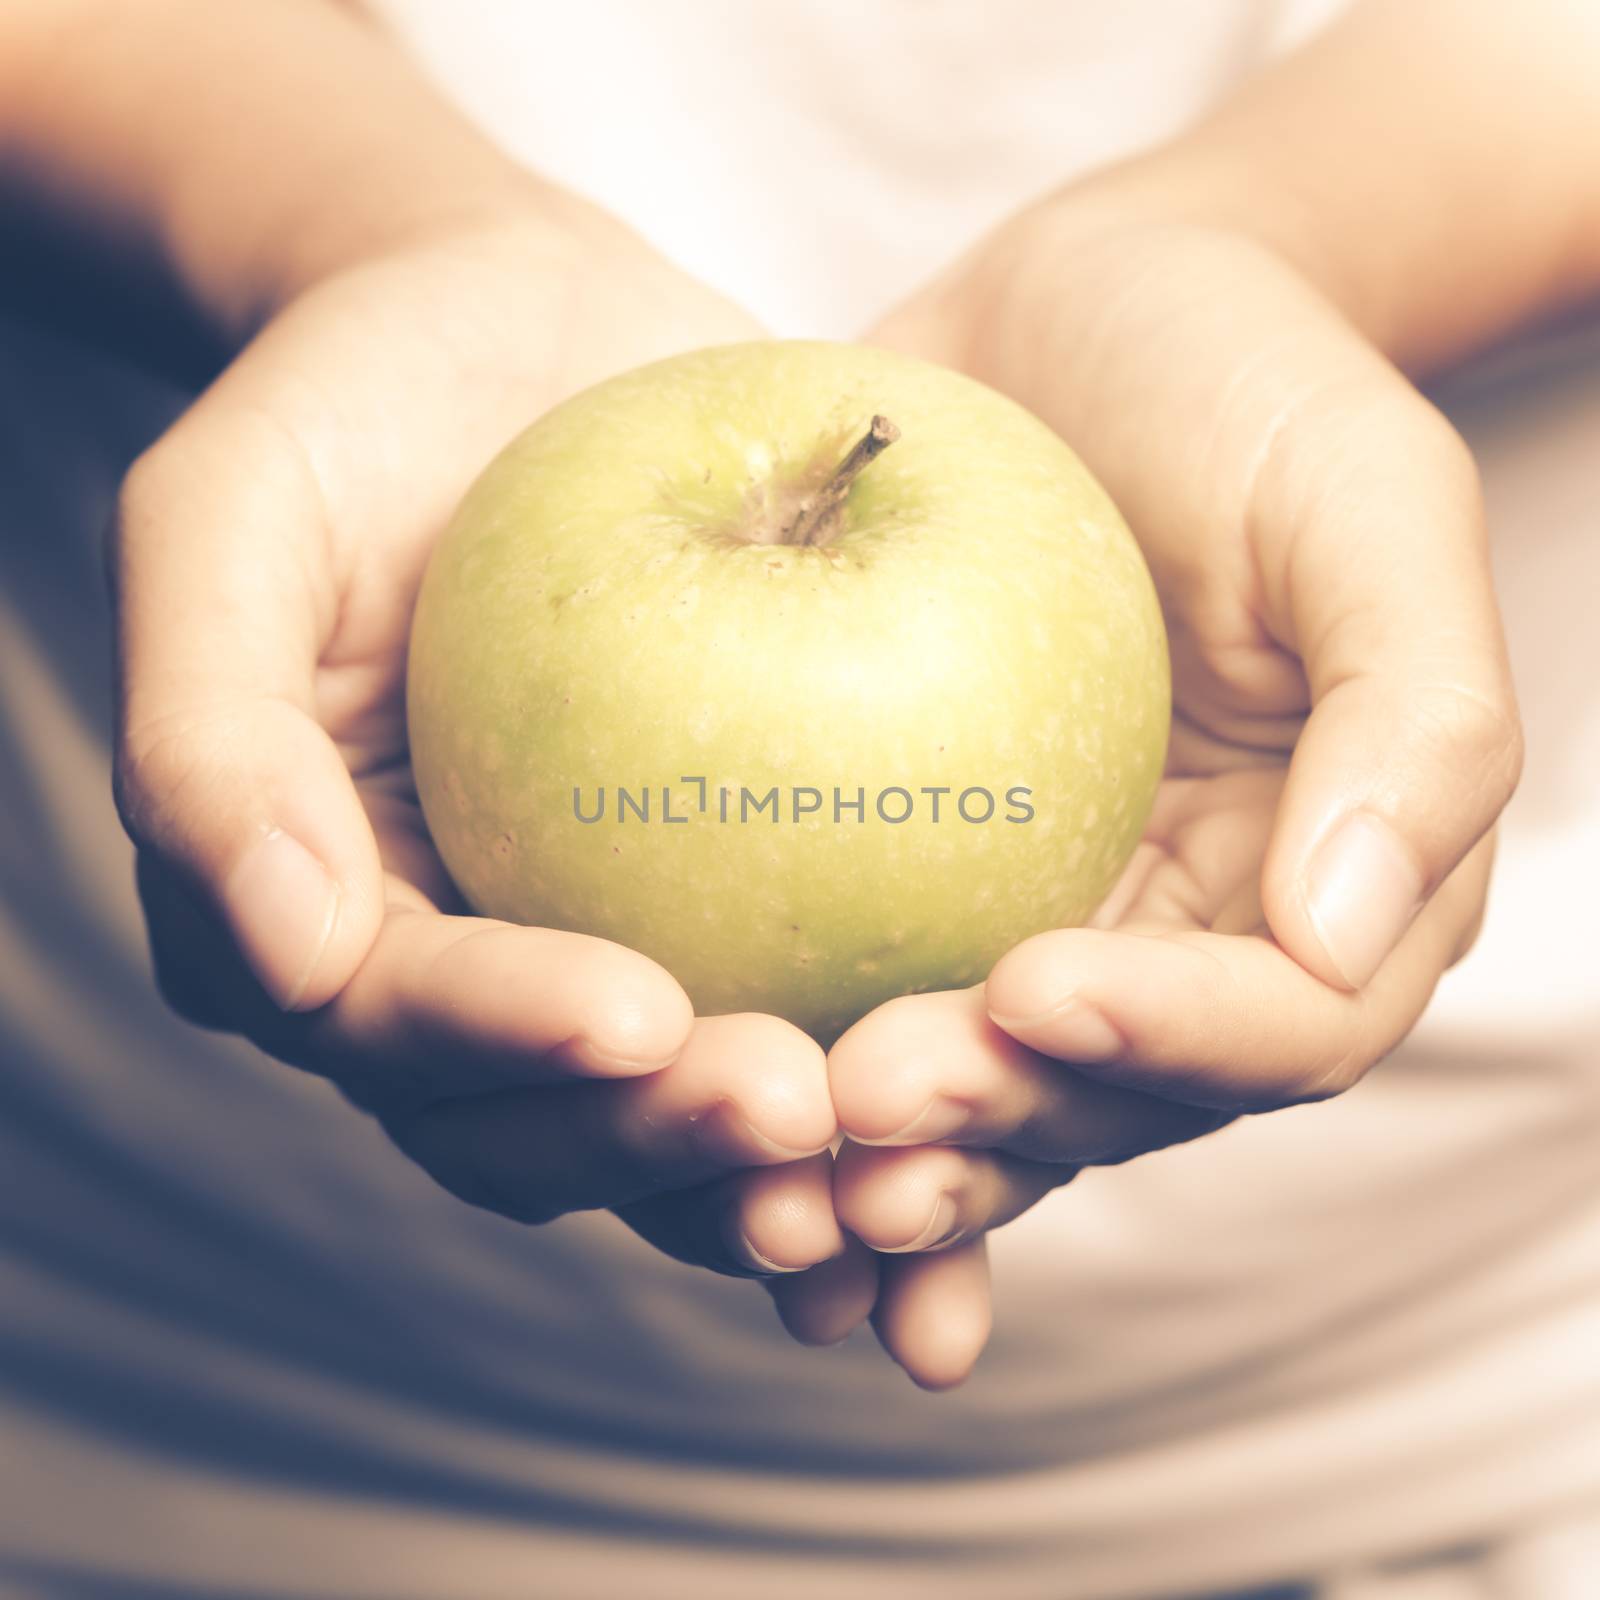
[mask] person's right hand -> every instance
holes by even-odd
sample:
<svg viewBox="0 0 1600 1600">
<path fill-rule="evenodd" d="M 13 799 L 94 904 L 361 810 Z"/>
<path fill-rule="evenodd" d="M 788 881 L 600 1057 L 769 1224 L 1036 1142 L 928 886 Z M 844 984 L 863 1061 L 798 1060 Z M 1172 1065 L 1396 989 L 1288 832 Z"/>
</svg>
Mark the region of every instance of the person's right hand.
<svg viewBox="0 0 1600 1600">
<path fill-rule="evenodd" d="M 572 202 L 570 214 L 459 224 L 350 265 L 293 296 L 198 403 L 134 465 L 123 490 L 111 561 L 119 629 L 118 807 L 138 848 L 139 878 L 163 992 L 190 1019 L 243 1033 L 280 1058 L 325 1076 L 381 1119 L 397 1143 L 450 1191 L 513 1218 L 540 1222 L 578 1208 L 608 1208 L 675 1257 L 739 1275 L 810 1266 L 845 1248 L 831 1209 L 828 1144 L 836 1130 L 820 1048 L 770 1016 L 695 1019 L 672 977 L 645 957 L 598 939 L 467 916 L 427 839 L 408 763 L 402 683 L 413 600 L 430 547 L 463 490 L 502 443 L 567 394 L 612 372 L 692 347 L 761 335 L 745 315 L 665 264 L 622 228 Z"/>
</svg>

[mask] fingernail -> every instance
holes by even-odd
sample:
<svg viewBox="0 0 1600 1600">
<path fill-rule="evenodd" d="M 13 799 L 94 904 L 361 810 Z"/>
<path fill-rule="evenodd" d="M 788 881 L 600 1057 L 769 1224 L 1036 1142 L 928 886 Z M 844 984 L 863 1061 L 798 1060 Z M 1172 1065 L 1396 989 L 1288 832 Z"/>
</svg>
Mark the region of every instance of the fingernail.
<svg viewBox="0 0 1600 1600">
<path fill-rule="evenodd" d="M 224 885 L 223 905 L 235 940 L 265 991 L 282 1010 L 289 1011 L 298 1007 L 338 922 L 340 890 L 318 859 L 291 835 L 275 827 L 247 850 Z"/>
<path fill-rule="evenodd" d="M 889 1134 L 870 1139 L 854 1135 L 856 1142 L 871 1145 L 890 1145 L 931 1143 L 950 1136 L 971 1120 L 971 1108 L 961 1102 L 939 1094 L 903 1127 Z"/>
<path fill-rule="evenodd" d="M 776 1162 L 800 1160 L 818 1154 L 827 1144 L 808 1148 L 792 1148 L 779 1143 L 758 1130 L 731 1100 L 721 1100 L 696 1125 L 695 1138 L 701 1151 L 711 1159 L 730 1166 L 751 1165 L 753 1149 Z"/>
<path fill-rule="evenodd" d="M 722 1240 L 732 1260 L 751 1272 L 768 1277 L 779 1277 L 803 1271 L 805 1267 L 786 1267 L 772 1260 L 757 1249 L 743 1225 L 740 1204 L 731 1192 L 726 1195 L 720 1208 L 719 1229 Z"/>
<path fill-rule="evenodd" d="M 1366 985 L 1411 924 L 1422 903 L 1422 877 L 1409 850 L 1387 824 L 1369 811 L 1358 811 L 1349 816 L 1317 849 L 1306 875 L 1306 907 L 1309 920 L 1333 967 L 1352 989 Z"/>
<path fill-rule="evenodd" d="M 1042 1034 L 1039 1046 L 1058 1058 L 1088 1063 L 1111 1060 L 1127 1052 L 1127 1042 L 1111 1022 L 1095 1007 L 1073 993 L 1045 1006 L 1038 1010 L 1018 1013 L 990 1011 L 991 1021 L 1007 1032 L 1018 1036 Z"/>
<path fill-rule="evenodd" d="M 784 1145 L 768 1137 L 746 1119 L 740 1117 L 742 1137 L 776 1160 L 788 1161 L 802 1159 L 815 1155 L 827 1148 L 826 1144 L 805 1148 L 797 1148 Z"/>
<path fill-rule="evenodd" d="M 598 1047 L 588 1040 L 579 1040 L 577 1049 L 584 1061 L 598 1071 L 619 1076 L 642 1075 L 661 1070 L 672 1063 L 682 1051 L 676 1049 L 668 1055 L 647 1058 L 635 1057 L 610 1052 Z"/>
<path fill-rule="evenodd" d="M 925 1228 L 910 1242 L 897 1246 L 876 1246 L 883 1253 L 910 1253 L 926 1250 L 943 1241 L 954 1229 L 957 1212 L 955 1200 L 949 1194 L 941 1193 L 929 1221 Z"/>
<path fill-rule="evenodd" d="M 769 1275 L 781 1275 L 804 1271 L 805 1267 L 794 1267 L 782 1266 L 763 1255 L 752 1243 L 747 1234 L 739 1231 L 736 1241 L 736 1256 L 747 1264 L 752 1270 Z"/>
</svg>

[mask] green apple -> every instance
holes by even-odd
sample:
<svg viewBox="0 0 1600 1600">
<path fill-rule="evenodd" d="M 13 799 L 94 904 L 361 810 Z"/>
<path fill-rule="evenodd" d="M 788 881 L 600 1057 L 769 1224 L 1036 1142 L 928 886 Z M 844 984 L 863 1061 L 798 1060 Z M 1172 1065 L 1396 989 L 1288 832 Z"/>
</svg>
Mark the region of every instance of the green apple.
<svg viewBox="0 0 1600 1600">
<path fill-rule="evenodd" d="M 1164 763 L 1171 683 L 1160 607 L 1136 544 L 1108 497 L 1056 434 L 1016 404 L 960 374 L 871 348 L 777 341 L 706 349 L 615 377 L 557 406 L 506 448 L 471 489 L 435 550 L 418 598 L 409 663 L 408 710 L 415 781 L 437 849 L 464 896 L 483 915 L 601 935 L 646 953 L 675 974 L 701 1013 L 756 1009 L 784 1016 L 826 1042 L 877 1003 L 906 992 L 971 984 L 1024 936 L 1086 919 L 1123 869 L 1143 829 Z"/>
</svg>

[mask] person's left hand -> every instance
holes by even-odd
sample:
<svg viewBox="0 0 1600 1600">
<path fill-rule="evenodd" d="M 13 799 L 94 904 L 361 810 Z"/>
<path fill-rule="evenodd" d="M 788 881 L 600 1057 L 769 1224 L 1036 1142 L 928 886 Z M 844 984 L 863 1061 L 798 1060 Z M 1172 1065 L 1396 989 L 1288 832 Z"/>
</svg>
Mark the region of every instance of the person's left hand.
<svg viewBox="0 0 1600 1600">
<path fill-rule="evenodd" d="M 835 1214 L 877 1257 L 852 1254 L 769 1286 L 798 1338 L 835 1338 L 868 1301 L 879 1340 L 920 1385 L 944 1388 L 966 1377 L 990 1331 L 985 1235 L 1091 1164 L 1107 1164 L 1210 1132 L 1236 1116 L 1334 1095 L 1351 1086 L 1411 1030 L 1441 974 L 1472 943 L 1482 912 L 1492 850 L 1488 830 L 1514 787 L 1521 750 L 1471 458 L 1447 422 L 1286 263 L 1248 239 L 1180 225 L 1094 229 L 1057 201 L 1022 215 L 877 330 L 879 341 L 965 369 L 1038 411 L 1080 452 L 1128 516 L 1160 591 L 1173 643 L 1175 720 L 1165 778 L 1139 850 L 1090 928 L 1042 933 L 1002 957 L 983 986 L 892 1000 L 847 1031 L 830 1053 L 830 1085 L 846 1142 L 834 1167 Z"/>
</svg>

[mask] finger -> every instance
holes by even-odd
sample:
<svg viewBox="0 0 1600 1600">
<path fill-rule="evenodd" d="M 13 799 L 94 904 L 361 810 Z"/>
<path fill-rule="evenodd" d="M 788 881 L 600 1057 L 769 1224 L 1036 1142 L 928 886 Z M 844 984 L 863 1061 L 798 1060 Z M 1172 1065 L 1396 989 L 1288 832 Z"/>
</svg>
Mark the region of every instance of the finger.
<svg viewBox="0 0 1600 1600">
<path fill-rule="evenodd" d="M 315 1008 L 337 991 L 366 955 L 382 918 L 382 884 L 377 847 L 341 754 L 316 720 L 314 674 L 338 607 L 327 563 L 321 557 L 328 536 L 311 471 L 259 413 L 204 402 L 134 468 L 124 485 L 110 558 L 118 619 L 119 732 L 114 772 L 119 809 L 135 842 L 182 878 L 219 916 L 266 993 L 283 1009 Z"/>
<path fill-rule="evenodd" d="M 1229 1112 L 1260 1110 L 1343 1092 L 1406 1035 L 1469 934 L 1484 894 L 1492 843 L 1486 838 L 1449 878 L 1364 989 L 1353 993 L 1321 982 L 1269 938 L 1206 932 L 1062 930 L 1030 938 L 1001 959 L 985 984 L 990 1017 L 1015 1039 L 1105 1083 Z"/>
<path fill-rule="evenodd" d="M 802 1273 L 840 1255 L 847 1245 L 833 1212 L 830 1154 L 823 1152 L 800 1161 L 739 1172 L 694 1189 L 678 1190 L 618 1208 L 617 1215 L 643 1238 L 670 1257 L 731 1276 L 754 1277 Z"/>
<path fill-rule="evenodd" d="M 828 1057 L 830 1086 L 841 1129 L 850 1139 L 865 1144 L 918 1145 L 942 1143 L 997 1149 L 1030 1161 L 1070 1165 L 1112 1161 L 1211 1132 L 1222 1120 L 1217 1113 L 1111 1085 L 1080 1074 L 1012 1037 L 989 1017 L 983 985 L 968 989 L 903 997 L 882 1005 L 843 1034 Z M 875 1236 L 861 1235 L 881 1249 Z"/>
<path fill-rule="evenodd" d="M 885 1350 L 921 1388 L 942 1391 L 962 1383 L 971 1373 L 991 1331 L 992 1319 L 988 1258 L 985 1241 L 981 1238 L 934 1254 L 882 1259 L 880 1266 L 881 1284 L 871 1322 Z"/>
<path fill-rule="evenodd" d="M 166 1004 L 189 1021 L 203 1027 L 242 1033 L 273 1053 L 283 1054 L 274 1041 L 286 1042 L 286 1025 L 300 1018 L 287 1015 L 274 1004 L 232 942 L 228 929 L 210 904 L 153 853 L 141 850 L 135 854 L 135 880 L 144 919 L 157 986 Z"/>
<path fill-rule="evenodd" d="M 313 1014 L 287 1016 L 271 1004 L 212 917 L 152 856 L 140 855 L 137 875 L 159 986 L 168 1003 L 194 1023 L 242 1032 L 272 1054 L 327 1077 L 360 1106 L 389 1116 L 444 1098 L 591 1076 L 624 1076 L 656 1069 L 678 1054 L 692 1023 L 691 1006 L 674 979 L 641 955 L 588 936 L 392 909 L 367 960 L 333 1002 Z"/>
<path fill-rule="evenodd" d="M 339 993 L 321 1010 L 297 1023 L 299 1063 L 323 1072 L 363 1104 L 400 1110 L 444 1098 L 560 1081 L 578 1075 L 618 1077 L 655 1071 L 679 1055 L 693 1024 L 692 1009 L 680 986 L 659 966 L 636 952 L 592 936 L 418 910 L 392 910 L 367 956 Z"/>
<path fill-rule="evenodd" d="M 932 1146 L 897 1148 L 861 1146 L 847 1141 L 840 1149 L 833 1176 L 834 1205 L 839 1223 L 875 1251 L 893 1255 L 921 1253 L 950 1248 L 1011 1221 L 1077 1174 L 1077 1167 L 1032 1162 L 995 1152 Z"/>
<path fill-rule="evenodd" d="M 1495 600 L 1475 468 L 1464 444 L 1431 408 L 1396 378 L 1352 408 L 1346 400 L 1299 417 L 1266 460 L 1250 512 L 1262 553 L 1268 625 L 1304 658 L 1313 708 L 1295 751 L 1261 880 L 1263 905 L 1275 937 L 1310 971 L 1345 988 L 1359 988 L 1372 977 L 1423 904 L 1491 825 L 1511 794 L 1521 767 L 1522 742 Z"/>
<path fill-rule="evenodd" d="M 645 1076 L 548 1088 L 519 1089 L 438 1103 L 387 1122 L 394 1140 L 445 1187 L 471 1203 L 526 1222 L 543 1222 L 573 1210 L 622 1207 L 665 1191 L 700 1186 L 735 1169 L 797 1161 L 826 1150 L 836 1131 L 821 1050 L 806 1034 L 774 1017 L 752 1014 L 698 1019 L 681 1053 L 669 1066 Z"/>
<path fill-rule="evenodd" d="M 895 306 L 862 335 L 862 341 L 944 366 L 962 368 L 969 353 L 966 347 L 969 263 L 977 257 L 976 249 L 946 267 L 932 280 Z"/>
<path fill-rule="evenodd" d="M 879 1289 L 879 1258 L 860 1241 L 846 1236 L 843 1252 L 801 1273 L 765 1278 L 763 1284 L 773 1300 L 780 1322 L 795 1341 L 808 1346 L 827 1346 L 840 1343 L 870 1317 Z"/>
</svg>

